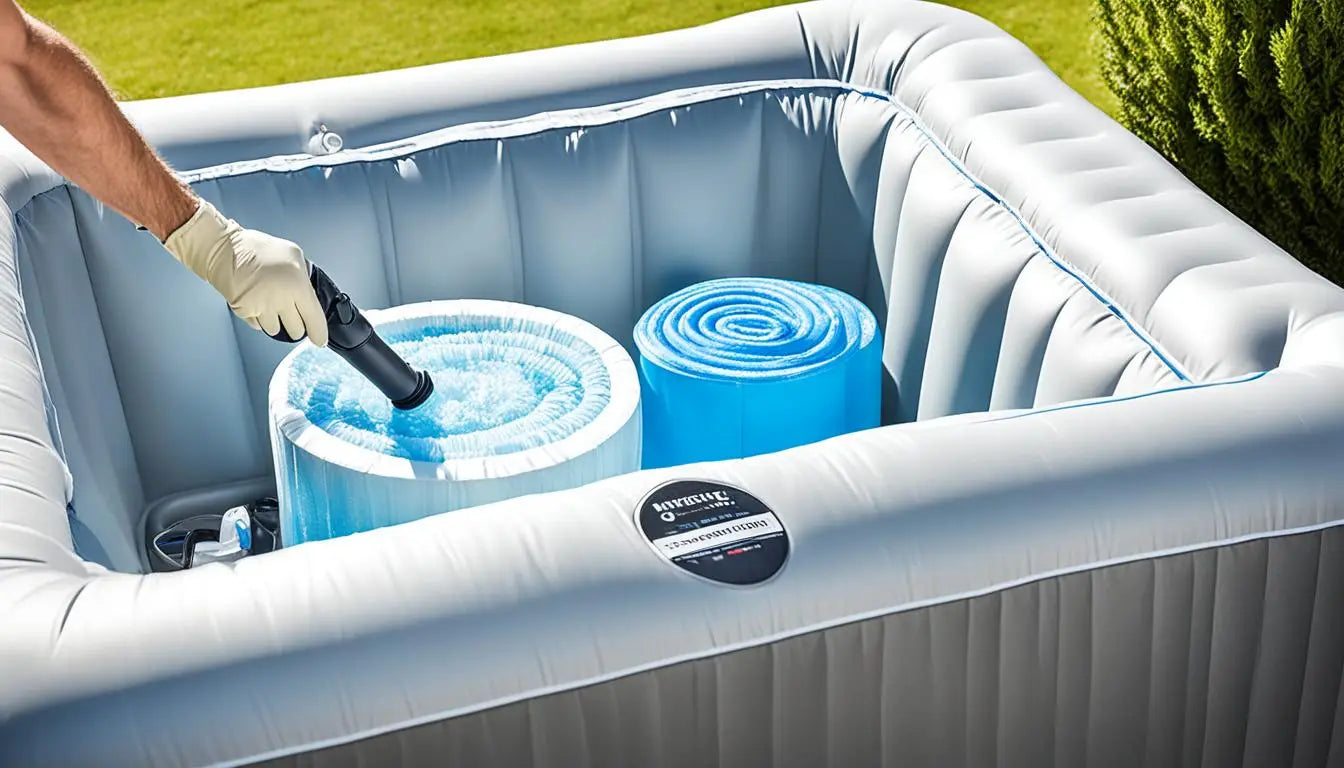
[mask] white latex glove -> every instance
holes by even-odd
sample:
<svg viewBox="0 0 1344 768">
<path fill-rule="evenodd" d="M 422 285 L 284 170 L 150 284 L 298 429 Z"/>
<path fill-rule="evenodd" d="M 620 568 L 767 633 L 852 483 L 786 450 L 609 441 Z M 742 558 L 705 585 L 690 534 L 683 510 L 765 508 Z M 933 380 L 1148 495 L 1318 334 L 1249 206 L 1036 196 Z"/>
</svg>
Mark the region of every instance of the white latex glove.
<svg viewBox="0 0 1344 768">
<path fill-rule="evenodd" d="M 258 231 L 245 229 L 235 221 L 225 217 L 207 201 L 202 200 L 196 213 L 168 237 L 163 245 L 173 256 L 215 288 L 226 300 L 233 311 L 252 327 L 274 336 L 283 327 L 291 338 L 300 339 L 305 333 L 315 345 L 326 346 L 328 331 L 324 314 L 310 282 L 308 262 L 297 244 Z"/>
</svg>

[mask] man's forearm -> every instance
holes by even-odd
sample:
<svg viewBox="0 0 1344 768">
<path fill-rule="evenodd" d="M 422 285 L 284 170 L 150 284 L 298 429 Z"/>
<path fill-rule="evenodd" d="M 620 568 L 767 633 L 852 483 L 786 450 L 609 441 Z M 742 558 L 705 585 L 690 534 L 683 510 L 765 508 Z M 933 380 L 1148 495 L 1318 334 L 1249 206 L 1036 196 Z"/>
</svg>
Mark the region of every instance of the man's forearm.
<svg viewBox="0 0 1344 768">
<path fill-rule="evenodd" d="M 162 240 L 192 216 L 198 206 L 195 196 L 176 178 L 124 116 L 100 77 L 80 52 L 64 38 L 40 22 L 25 16 L 28 31 L 25 42 L 0 62 L 0 125 L 53 169 Z"/>
</svg>

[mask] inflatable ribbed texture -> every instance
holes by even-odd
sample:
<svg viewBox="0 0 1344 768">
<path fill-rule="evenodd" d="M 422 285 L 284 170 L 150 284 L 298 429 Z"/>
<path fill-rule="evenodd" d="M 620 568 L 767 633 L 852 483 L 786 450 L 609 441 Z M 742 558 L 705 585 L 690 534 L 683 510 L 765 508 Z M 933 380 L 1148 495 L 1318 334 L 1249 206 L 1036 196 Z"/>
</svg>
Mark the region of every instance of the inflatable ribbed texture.
<svg viewBox="0 0 1344 768">
<path fill-rule="evenodd" d="M 636 326 L 634 337 L 640 355 L 639 370 L 643 393 L 644 443 L 643 466 L 649 468 L 754 455 L 788 448 L 880 425 L 881 341 L 873 313 L 857 299 L 831 288 L 799 282 L 761 278 L 728 278 L 699 283 L 670 295 L 649 309 Z"/>
<path fill-rule="evenodd" d="M 377 389 L 335 354 L 305 344 L 286 357 L 271 380 L 270 407 L 284 544 L 339 536 L 525 494 L 565 489 L 637 469 L 640 455 L 639 390 L 633 362 L 616 341 L 582 320 L 545 309 L 497 301 L 442 301 L 366 313 L 385 340 L 415 368 L 429 371 L 435 383 L 434 395 L 418 409 L 398 412 Z"/>
</svg>

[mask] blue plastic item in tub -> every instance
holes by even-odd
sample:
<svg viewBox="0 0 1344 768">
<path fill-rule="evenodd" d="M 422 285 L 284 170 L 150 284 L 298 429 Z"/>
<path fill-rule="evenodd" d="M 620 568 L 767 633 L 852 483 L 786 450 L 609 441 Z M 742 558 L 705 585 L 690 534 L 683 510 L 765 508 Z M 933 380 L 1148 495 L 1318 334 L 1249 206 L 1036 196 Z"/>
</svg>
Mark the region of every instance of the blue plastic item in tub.
<svg viewBox="0 0 1344 768">
<path fill-rule="evenodd" d="M 880 425 L 881 340 L 875 317 L 865 305 L 846 293 L 824 286 L 771 278 L 727 278 L 698 283 L 669 295 L 649 309 L 637 324 L 633 338 L 638 349 L 644 430 L 643 467 L 648 468 L 749 456 L 780 450 Z"/>
</svg>

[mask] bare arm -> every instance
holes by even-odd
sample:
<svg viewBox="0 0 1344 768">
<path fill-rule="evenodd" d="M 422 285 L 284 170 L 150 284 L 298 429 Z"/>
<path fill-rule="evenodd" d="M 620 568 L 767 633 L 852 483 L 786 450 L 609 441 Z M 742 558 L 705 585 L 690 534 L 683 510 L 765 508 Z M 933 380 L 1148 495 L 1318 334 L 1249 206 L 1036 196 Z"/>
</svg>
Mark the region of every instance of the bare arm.
<svg viewBox="0 0 1344 768">
<path fill-rule="evenodd" d="M 172 174 L 122 113 L 101 78 L 85 57 L 61 35 L 22 11 L 13 0 L 0 0 L 0 125 L 44 162 L 98 199 L 149 230 L 162 241 L 191 217 L 199 205 L 197 197 Z"/>
<path fill-rule="evenodd" d="M 243 321 L 273 336 L 283 327 L 292 339 L 307 335 L 319 347 L 327 342 L 325 315 L 309 280 L 309 264 L 298 244 L 239 226 L 182 184 L 123 114 L 89 60 L 58 33 L 25 13 L 13 0 L 0 0 L 0 125 L 48 165 L 105 204 L 152 232 L 174 257 L 214 287 Z"/>
</svg>

